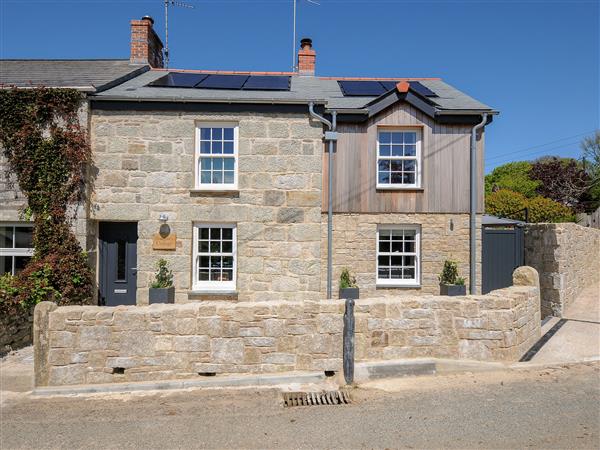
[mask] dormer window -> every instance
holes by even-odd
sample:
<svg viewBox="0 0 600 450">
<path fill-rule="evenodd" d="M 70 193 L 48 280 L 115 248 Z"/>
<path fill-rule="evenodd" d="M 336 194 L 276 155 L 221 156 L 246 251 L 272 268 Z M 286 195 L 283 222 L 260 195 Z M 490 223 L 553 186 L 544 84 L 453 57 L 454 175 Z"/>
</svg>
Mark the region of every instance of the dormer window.
<svg viewBox="0 0 600 450">
<path fill-rule="evenodd" d="M 401 129 L 381 128 L 378 130 L 377 149 L 377 189 L 384 189 L 421 188 L 421 129 Z"/>
</svg>

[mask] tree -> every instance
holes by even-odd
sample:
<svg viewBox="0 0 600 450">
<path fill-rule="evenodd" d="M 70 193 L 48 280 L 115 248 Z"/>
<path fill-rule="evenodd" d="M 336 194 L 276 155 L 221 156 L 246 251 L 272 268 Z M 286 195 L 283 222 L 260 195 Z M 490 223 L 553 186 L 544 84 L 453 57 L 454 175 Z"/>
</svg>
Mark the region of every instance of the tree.
<svg viewBox="0 0 600 450">
<path fill-rule="evenodd" d="M 540 182 L 536 189 L 537 194 L 555 201 L 564 205 L 577 212 L 584 210 L 588 192 L 592 185 L 592 180 L 577 160 L 570 158 L 560 158 L 553 157 L 535 161 L 531 168 L 530 174 L 531 178 Z"/>
<path fill-rule="evenodd" d="M 585 163 L 584 164 L 584 169 L 591 178 L 591 187 L 589 192 L 590 200 L 590 208 L 593 209 L 597 207 L 600 203 L 600 130 L 597 130 L 593 136 L 587 137 L 582 141 L 581 146 Z"/>
<path fill-rule="evenodd" d="M 581 144 L 583 155 L 589 165 L 585 168 L 591 176 L 600 176 L 600 130 L 597 130 L 593 136 L 588 137 L 584 138 Z"/>
<path fill-rule="evenodd" d="M 511 162 L 497 167 L 489 174 L 485 176 L 485 191 L 486 195 L 501 189 L 506 189 L 520 193 L 526 197 L 530 198 L 536 195 L 536 189 L 541 182 L 531 179 L 530 174 L 532 163 L 525 161 Z"/>
</svg>

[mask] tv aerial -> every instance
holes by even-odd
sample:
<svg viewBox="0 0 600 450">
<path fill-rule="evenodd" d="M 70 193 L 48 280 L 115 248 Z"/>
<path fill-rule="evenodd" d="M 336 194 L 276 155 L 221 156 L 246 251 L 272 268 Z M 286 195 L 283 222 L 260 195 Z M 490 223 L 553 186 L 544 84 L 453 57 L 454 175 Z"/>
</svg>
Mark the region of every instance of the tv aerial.
<svg viewBox="0 0 600 450">
<path fill-rule="evenodd" d="M 292 55 L 292 71 L 297 71 L 296 54 L 296 20 L 297 0 L 293 0 L 293 32 Z M 320 6 L 320 3 L 314 0 L 306 0 L 307 2 L 315 5 Z"/>
<path fill-rule="evenodd" d="M 169 56 L 168 35 L 168 12 L 170 6 L 175 6 L 190 9 L 194 9 L 194 6 L 186 3 L 173 0 L 164 0 L 165 25 L 165 45 L 164 49 L 165 61 L 165 68 L 169 68 Z"/>
</svg>

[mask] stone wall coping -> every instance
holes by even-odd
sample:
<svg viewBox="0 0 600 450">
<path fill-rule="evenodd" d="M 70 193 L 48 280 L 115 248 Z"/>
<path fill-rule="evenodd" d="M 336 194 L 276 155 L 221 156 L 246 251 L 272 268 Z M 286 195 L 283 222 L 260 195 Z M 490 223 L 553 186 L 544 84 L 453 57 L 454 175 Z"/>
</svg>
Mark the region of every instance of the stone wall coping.
<svg viewBox="0 0 600 450">
<path fill-rule="evenodd" d="M 557 229 L 564 228 L 579 228 L 589 230 L 592 232 L 600 234 L 600 229 L 589 227 L 584 226 L 577 223 L 572 222 L 554 223 L 548 223 L 542 222 L 544 223 L 527 224 L 526 227 L 529 228 L 553 228 Z"/>
<path fill-rule="evenodd" d="M 139 306 L 133 305 L 123 305 L 111 307 L 107 306 L 73 305 L 59 307 L 53 311 L 64 313 L 79 311 L 94 312 L 106 311 L 135 313 L 166 312 L 180 312 L 187 311 L 197 313 L 202 309 L 217 309 L 221 311 L 226 310 L 264 308 L 270 309 L 279 306 L 296 306 L 301 307 L 305 305 L 320 306 L 329 306 L 344 307 L 345 300 L 333 299 L 331 300 L 308 300 L 296 301 L 282 300 L 247 302 L 225 303 L 221 301 L 207 301 L 176 304 L 156 304 Z M 443 302 L 447 304 L 472 303 L 478 304 L 486 298 L 499 297 L 509 297 L 517 299 L 537 288 L 533 286 L 512 286 L 507 288 L 496 290 L 484 295 L 450 296 L 409 296 L 387 297 L 375 297 L 356 300 L 356 307 L 380 304 L 409 304 L 416 305 L 426 308 L 436 303 Z"/>
</svg>

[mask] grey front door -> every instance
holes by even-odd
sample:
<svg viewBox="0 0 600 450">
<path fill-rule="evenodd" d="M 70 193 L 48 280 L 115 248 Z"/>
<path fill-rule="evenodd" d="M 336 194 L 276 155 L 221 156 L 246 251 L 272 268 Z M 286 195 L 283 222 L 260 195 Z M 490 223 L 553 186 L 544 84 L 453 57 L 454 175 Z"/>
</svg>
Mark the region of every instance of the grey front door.
<svg viewBox="0 0 600 450">
<path fill-rule="evenodd" d="M 127 305 L 136 305 L 137 265 L 137 222 L 100 222 L 99 227 L 100 255 L 99 280 L 99 303 L 106 306 Z"/>
</svg>

